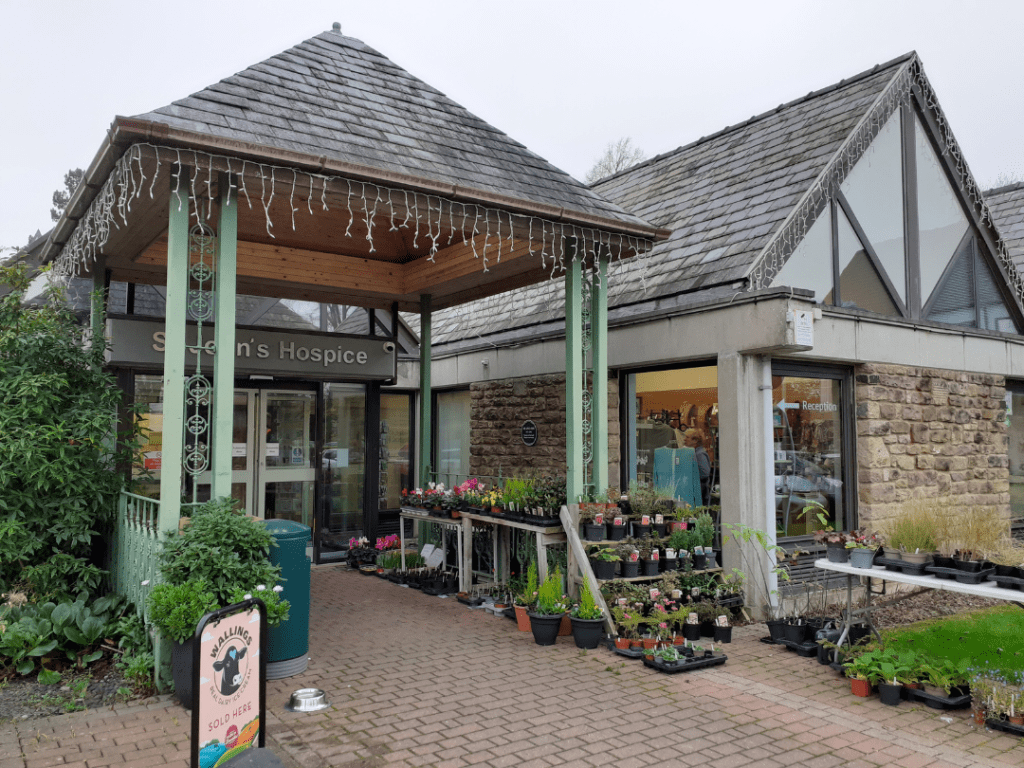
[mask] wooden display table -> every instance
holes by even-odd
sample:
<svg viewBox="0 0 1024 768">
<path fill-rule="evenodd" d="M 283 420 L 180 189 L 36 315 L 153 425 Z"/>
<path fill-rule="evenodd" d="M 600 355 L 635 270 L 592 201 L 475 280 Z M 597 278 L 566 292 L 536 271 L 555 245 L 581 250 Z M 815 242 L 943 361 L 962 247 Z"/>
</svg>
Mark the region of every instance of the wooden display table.
<svg viewBox="0 0 1024 768">
<path fill-rule="evenodd" d="M 496 582 L 507 583 L 510 573 L 510 529 L 517 529 L 535 533 L 536 541 L 538 584 L 543 583 L 547 576 L 547 548 L 551 545 L 561 545 L 566 543 L 566 535 L 561 525 L 543 526 L 503 519 L 499 517 L 463 512 L 461 514 L 461 523 L 463 527 L 461 543 L 463 548 L 462 561 L 469 564 L 470 570 L 472 563 L 472 526 L 492 525 L 495 529 L 492 536 L 495 571 L 494 578 Z M 450 521 L 456 524 L 460 521 Z"/>
</svg>

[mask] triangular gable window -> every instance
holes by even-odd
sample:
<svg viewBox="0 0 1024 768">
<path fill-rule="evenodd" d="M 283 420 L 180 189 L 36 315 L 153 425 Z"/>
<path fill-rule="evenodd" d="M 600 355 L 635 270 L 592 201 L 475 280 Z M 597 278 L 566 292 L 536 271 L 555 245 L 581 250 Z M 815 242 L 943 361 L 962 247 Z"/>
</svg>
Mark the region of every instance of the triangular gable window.
<svg viewBox="0 0 1024 768">
<path fill-rule="evenodd" d="M 922 303 L 926 303 L 961 242 L 968 228 L 967 219 L 950 185 L 919 119 L 915 115 L 915 131 L 920 258 L 921 289 Z"/>
<path fill-rule="evenodd" d="M 906 266 L 903 209 L 903 185 L 900 111 L 892 115 L 840 186 L 840 190 L 864 232 L 899 299 L 906 303 Z"/>
<path fill-rule="evenodd" d="M 1021 314 L 988 246 L 971 220 L 939 154 L 934 148 L 923 118 L 911 104 L 893 113 L 847 175 L 771 283 L 814 290 L 815 301 L 897 317 L 914 318 L 1004 332 L 1021 332 Z M 910 290 L 919 283 L 920 292 Z"/>
<path fill-rule="evenodd" d="M 980 256 L 974 236 L 970 235 L 963 239 L 925 310 L 926 319 L 936 322 L 1008 332 L 1019 332 L 990 268 Z"/>
<path fill-rule="evenodd" d="M 856 233 L 842 209 L 837 209 L 840 278 L 839 279 L 839 294 L 841 306 L 869 311 L 891 316 L 899 316 L 900 312 L 889 295 L 863 243 Z"/>
</svg>

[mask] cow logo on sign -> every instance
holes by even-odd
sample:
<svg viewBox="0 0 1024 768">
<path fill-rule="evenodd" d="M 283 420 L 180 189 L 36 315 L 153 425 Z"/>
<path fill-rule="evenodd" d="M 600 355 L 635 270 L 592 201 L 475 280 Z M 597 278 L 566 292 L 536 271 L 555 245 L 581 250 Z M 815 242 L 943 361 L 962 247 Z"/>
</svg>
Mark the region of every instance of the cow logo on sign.
<svg viewBox="0 0 1024 768">
<path fill-rule="evenodd" d="M 212 664 L 213 674 L 211 692 L 221 703 L 225 703 L 238 693 L 248 677 L 250 654 L 249 649 L 252 639 L 247 628 L 235 626 L 227 628 L 217 639 L 209 653 L 214 660 Z"/>
<path fill-rule="evenodd" d="M 213 663 L 213 668 L 219 675 L 219 691 L 225 697 L 230 696 L 238 690 L 244 678 L 244 661 L 247 651 L 247 646 L 243 644 L 240 648 L 232 643 L 223 653 L 222 657 Z"/>
</svg>

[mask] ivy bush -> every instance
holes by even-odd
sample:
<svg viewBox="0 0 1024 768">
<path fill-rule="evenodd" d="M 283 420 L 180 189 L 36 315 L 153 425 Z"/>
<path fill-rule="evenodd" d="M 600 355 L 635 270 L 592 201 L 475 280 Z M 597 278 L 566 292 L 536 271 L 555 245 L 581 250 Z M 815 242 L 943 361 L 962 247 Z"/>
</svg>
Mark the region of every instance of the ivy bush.
<svg viewBox="0 0 1024 768">
<path fill-rule="evenodd" d="M 111 517 L 124 479 L 117 468 L 125 458 L 115 450 L 116 413 L 122 397 L 113 377 L 102 369 L 104 348 L 101 343 L 88 350 L 82 343 L 82 332 L 58 291 L 50 291 L 41 306 L 22 306 L 22 299 L 32 277 L 24 265 L 0 267 L 0 283 L 13 289 L 0 302 L 0 489 L 0 592 L 25 579 L 40 598 L 91 597 L 99 587 L 102 574 L 91 560 L 94 538 Z"/>
</svg>

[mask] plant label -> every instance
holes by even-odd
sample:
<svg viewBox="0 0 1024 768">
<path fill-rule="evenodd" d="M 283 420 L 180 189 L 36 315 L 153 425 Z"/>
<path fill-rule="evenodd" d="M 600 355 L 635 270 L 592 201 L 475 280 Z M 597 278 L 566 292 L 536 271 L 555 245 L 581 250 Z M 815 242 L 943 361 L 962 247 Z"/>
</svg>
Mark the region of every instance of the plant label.
<svg viewBox="0 0 1024 768">
<path fill-rule="evenodd" d="M 663 514 L 656 514 L 654 520 L 655 524 L 663 524 L 664 522 L 664 518 Z"/>
<path fill-rule="evenodd" d="M 641 516 L 641 525 L 650 525 L 650 516 L 645 514 Z"/>
<path fill-rule="evenodd" d="M 655 599 L 661 594 L 657 588 L 651 588 L 649 591 L 650 599 L 654 600 Z"/>
<path fill-rule="evenodd" d="M 659 549 L 652 549 L 651 554 L 651 561 L 655 562 L 659 561 L 660 553 Z"/>
<path fill-rule="evenodd" d="M 635 550 L 630 553 L 629 557 L 631 562 L 638 562 L 639 560 L 639 552 Z"/>
<path fill-rule="evenodd" d="M 596 512 L 594 518 L 594 524 L 599 525 L 604 524 L 604 515 L 600 512 Z"/>
<path fill-rule="evenodd" d="M 619 516 L 615 516 L 613 520 L 613 524 L 616 526 L 620 526 L 624 525 L 623 517 Z"/>
<path fill-rule="evenodd" d="M 628 602 L 627 598 L 623 597 L 619 597 L 617 601 L 619 606 L 625 607 L 626 606 Z"/>
</svg>

